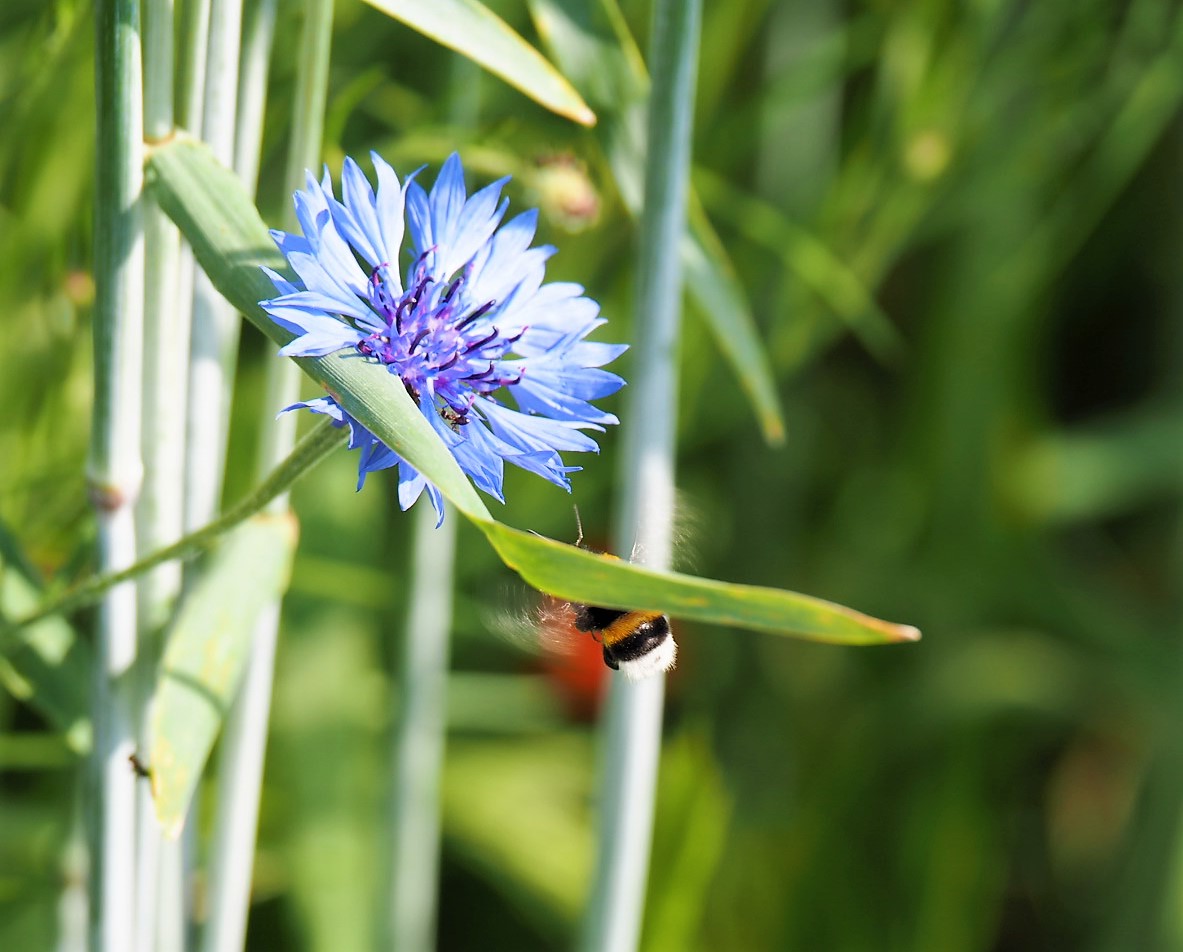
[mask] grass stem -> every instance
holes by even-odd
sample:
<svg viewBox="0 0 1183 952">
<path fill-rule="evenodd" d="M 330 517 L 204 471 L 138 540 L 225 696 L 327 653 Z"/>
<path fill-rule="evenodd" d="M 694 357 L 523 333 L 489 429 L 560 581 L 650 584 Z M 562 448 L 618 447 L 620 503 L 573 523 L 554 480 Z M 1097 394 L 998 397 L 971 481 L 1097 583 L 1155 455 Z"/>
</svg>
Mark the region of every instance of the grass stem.
<svg viewBox="0 0 1183 952">
<path fill-rule="evenodd" d="M 144 269 L 141 211 L 143 130 L 140 13 L 138 0 L 100 0 L 96 9 L 96 85 L 98 126 L 96 159 L 94 357 L 94 407 L 88 477 L 98 523 L 98 560 L 101 571 L 113 571 L 136 561 L 134 505 L 142 476 L 140 449 L 141 385 Z M 91 947 L 99 952 L 125 952 L 134 948 L 136 876 L 136 778 L 128 763 L 136 744 L 133 673 L 137 655 L 136 587 L 129 584 L 108 589 L 99 607 L 94 702 L 93 778 L 96 786 L 91 821 Z"/>
<path fill-rule="evenodd" d="M 190 309 L 176 305 L 180 242 L 179 230 L 148 195 L 144 202 L 145 245 L 143 411 L 141 449 L 144 462 L 144 481 L 136 507 L 138 552 L 151 552 L 178 539 L 183 533 L 184 433 Z M 163 885 L 167 876 L 180 874 L 175 863 L 161 861 L 172 846 L 161 834 L 146 781 L 141 783 L 138 805 L 137 949 L 143 952 L 179 952 L 176 946 L 160 941 L 161 934 L 176 936 L 184 919 L 184 909 L 176 903 L 161 904 L 161 898 L 180 896 L 179 884 Z M 181 564 L 164 563 L 138 580 L 139 640 L 136 683 L 137 746 L 141 750 L 151 749 L 149 709 L 160 656 L 160 635 L 181 591 Z M 165 139 L 174 132 L 174 0 L 148 0 L 144 8 L 144 139 L 148 143 Z"/>
<path fill-rule="evenodd" d="M 263 610 L 256 624 L 242 685 L 225 722 L 214 833 L 210 862 L 210 916 L 203 943 L 206 952 L 236 952 L 245 946 L 254 858 L 281 607 L 278 598 Z M 332 4 L 327 0 L 307 0 L 289 151 L 288 183 L 293 189 L 302 185 L 304 167 L 314 167 L 320 154 L 332 23 Z M 239 118 L 235 147 L 235 170 L 254 194 L 257 179 L 267 70 L 275 19 L 275 0 L 261 0 L 250 9 L 243 41 Z M 293 362 L 274 358 L 268 364 L 258 462 L 261 477 L 289 454 L 295 442 L 296 414 L 276 416 L 276 410 L 297 401 L 301 376 Z M 286 491 L 268 502 L 268 512 L 283 513 L 289 508 Z"/>
<path fill-rule="evenodd" d="M 234 375 L 241 321 L 236 311 L 217 293 L 208 277 L 198 270 L 194 275 L 189 380 L 189 402 L 186 429 L 187 449 L 186 528 L 191 531 L 209 521 L 218 510 L 223 481 Z M 242 0 L 212 0 L 200 135 L 221 163 L 229 167 L 233 163 L 242 8 Z"/>
<path fill-rule="evenodd" d="M 440 775 L 444 756 L 447 676 L 452 614 L 452 583 L 457 517 L 454 512 L 437 530 L 435 510 L 424 499 L 414 509 L 414 540 L 409 604 L 400 681 L 400 700 L 395 741 L 395 758 L 392 874 L 389 901 L 389 948 L 410 952 L 429 952 L 434 949 L 438 886 L 440 823 Z"/>
<path fill-rule="evenodd" d="M 656 0 L 651 50 L 652 86 L 649 110 L 645 193 L 639 249 L 636 342 L 623 431 L 622 482 L 624 489 L 613 535 L 617 551 L 634 552 L 638 560 L 662 569 L 671 566 L 674 510 L 674 461 L 677 414 L 677 355 L 682 293 L 680 245 L 685 229 L 694 92 L 701 13 L 700 0 Z M 583 948 L 589 952 L 627 952 L 638 946 L 644 906 L 661 736 L 664 676 L 634 683 L 615 676 L 610 690 L 606 719 L 599 808 L 601 823 L 596 871 L 583 931 Z"/>
</svg>

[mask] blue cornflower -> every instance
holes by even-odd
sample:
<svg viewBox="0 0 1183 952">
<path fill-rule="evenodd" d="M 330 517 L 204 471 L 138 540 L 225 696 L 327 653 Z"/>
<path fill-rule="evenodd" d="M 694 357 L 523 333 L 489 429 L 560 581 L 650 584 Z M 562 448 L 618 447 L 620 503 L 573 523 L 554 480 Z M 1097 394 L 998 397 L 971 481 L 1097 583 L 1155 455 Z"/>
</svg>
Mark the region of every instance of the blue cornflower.
<svg viewBox="0 0 1183 952">
<path fill-rule="evenodd" d="M 500 197 L 505 178 L 467 196 L 459 156 L 449 156 L 429 193 L 409 176 L 402 185 L 388 163 L 371 153 L 379 187 L 374 191 L 356 162 L 346 157 L 342 177 L 342 201 L 335 199 L 328 170 L 319 184 L 311 174 L 294 199 L 302 235 L 271 232 L 300 281 L 292 282 L 267 269 L 279 294 L 260 304 L 275 322 L 298 336 L 279 352 L 286 356 L 321 356 L 347 348 L 382 364 L 399 379 L 474 485 L 502 501 L 503 463 L 510 462 L 571 490 L 567 474 L 580 468 L 565 466 L 559 451 L 598 451 L 597 443 L 582 431 L 618 421 L 589 402 L 619 390 L 624 380 L 600 368 L 620 355 L 627 347 L 583 339 L 603 322 L 597 305 L 574 283 L 543 283 L 545 263 L 555 249 L 549 246 L 530 247 L 538 219 L 534 209 L 501 224 L 509 201 Z M 331 395 L 287 407 L 306 408 L 350 428 L 350 448 L 360 450 L 358 489 L 368 473 L 397 465 L 399 505 L 406 510 L 426 489 L 442 520 L 442 498 L 437 488 L 344 410 Z M 404 235 L 404 215 L 410 242 L 405 278 L 399 264 Z M 500 389 L 512 394 L 517 410 L 499 401 Z"/>
</svg>

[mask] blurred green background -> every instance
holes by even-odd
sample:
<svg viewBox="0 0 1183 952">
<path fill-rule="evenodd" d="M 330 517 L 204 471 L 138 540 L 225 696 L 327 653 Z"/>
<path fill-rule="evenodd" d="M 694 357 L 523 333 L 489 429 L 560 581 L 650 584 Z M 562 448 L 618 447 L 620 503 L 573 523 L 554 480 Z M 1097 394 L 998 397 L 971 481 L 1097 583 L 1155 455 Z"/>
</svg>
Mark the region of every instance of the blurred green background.
<svg viewBox="0 0 1183 952">
<path fill-rule="evenodd" d="M 1168 1 L 764 2 L 706 3 L 694 141 L 696 193 L 744 287 L 773 366 L 789 432 L 784 448 L 768 447 L 742 390 L 693 307 L 684 320 L 678 480 L 686 510 L 685 564 L 700 574 L 802 590 L 923 629 L 918 646 L 848 650 L 708 627 L 677 626 L 682 661 L 672 677 L 643 947 L 650 950 L 1183 950 L 1183 538 L 1179 506 L 1183 478 L 1183 11 Z M 392 674 L 401 636 L 408 528 L 384 473 L 353 493 L 355 459 L 340 453 L 296 490 L 303 537 L 281 636 L 249 942 L 251 949 L 365 950 L 378 933 L 391 769 Z M 74 578 L 87 571 L 92 528 L 83 479 L 89 400 L 90 233 L 93 169 L 93 17 L 82 0 L 5 0 L 0 26 L 0 518 L 44 572 Z M 468 526 L 460 528 L 439 940 L 441 949 L 556 949 L 570 946 L 590 878 L 596 757 L 594 677 L 545 662 L 497 632 L 532 600 Z M 335 19 L 325 156 L 332 168 L 375 147 L 402 172 L 460 150 L 473 185 L 508 172 L 513 209 L 542 204 L 541 239 L 560 246 L 549 276 L 583 283 L 611 321 L 599 338 L 629 341 L 635 234 L 609 167 L 614 99 L 582 90 L 601 117 L 597 130 L 578 129 L 361 3 L 339 0 Z M 52 948 L 79 794 L 79 764 L 33 710 L 0 693 L 0 949 Z M 284 216 L 283 164 L 298 22 L 294 3 L 280 2 L 259 206 L 273 224 Z M 249 488 L 255 435 L 276 408 L 260 406 L 261 370 L 275 348 L 247 331 L 240 363 L 227 498 Z M 571 498 L 516 471 L 506 481 L 510 524 L 573 540 Z M 604 540 L 617 475 L 614 432 L 574 482 L 588 541 Z M 560 63 L 532 20 L 553 6 L 503 1 L 489 4 Z M 622 23 L 646 49 L 649 4 L 624 0 Z"/>
</svg>

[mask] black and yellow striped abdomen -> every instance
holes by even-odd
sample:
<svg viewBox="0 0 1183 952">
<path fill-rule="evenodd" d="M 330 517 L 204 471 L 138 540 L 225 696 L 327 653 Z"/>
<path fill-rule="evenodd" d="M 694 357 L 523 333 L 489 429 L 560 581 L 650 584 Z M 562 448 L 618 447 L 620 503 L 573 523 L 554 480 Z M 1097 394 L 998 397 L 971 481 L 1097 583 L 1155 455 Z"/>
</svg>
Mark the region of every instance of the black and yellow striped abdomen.
<svg viewBox="0 0 1183 952">
<path fill-rule="evenodd" d="M 669 618 L 664 613 L 648 611 L 632 611 L 577 604 L 572 606 L 575 612 L 575 626 L 580 631 L 593 633 L 602 644 L 604 661 L 612 669 L 619 669 L 621 664 L 636 661 L 655 651 L 670 637 Z"/>
</svg>

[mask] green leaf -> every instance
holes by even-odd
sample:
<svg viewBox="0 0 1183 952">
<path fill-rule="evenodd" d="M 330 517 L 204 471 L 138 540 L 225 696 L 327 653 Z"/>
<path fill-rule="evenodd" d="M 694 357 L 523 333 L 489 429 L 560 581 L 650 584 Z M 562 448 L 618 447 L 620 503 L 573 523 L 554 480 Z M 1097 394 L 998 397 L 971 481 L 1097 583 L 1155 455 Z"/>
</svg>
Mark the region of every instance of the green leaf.
<svg viewBox="0 0 1183 952">
<path fill-rule="evenodd" d="M 756 414 L 767 443 L 776 447 L 785 442 L 785 428 L 768 354 L 762 343 L 745 295 L 721 242 L 693 194 L 689 221 L 692 233 L 685 238 L 680 249 L 685 273 L 685 284 L 700 313 L 713 333 L 718 347 L 734 371 Z"/>
<path fill-rule="evenodd" d="M 686 619 L 791 635 L 813 641 L 843 644 L 875 644 L 918 640 L 920 634 L 914 627 L 886 622 L 830 602 L 785 590 L 717 581 L 677 573 L 657 571 L 494 523 L 484 530 L 500 556 L 532 586 L 571 601 L 623 608 L 660 611 Z"/>
<path fill-rule="evenodd" d="M 25 627 L 3 629 L 0 633 L 0 682 L 13 696 L 35 708 L 52 726 L 63 734 L 68 745 L 77 753 L 85 753 L 90 748 L 89 698 L 91 679 L 91 653 L 89 644 L 78 639 L 72 627 L 61 617 L 51 617 Z M 0 555 L 0 603 L 5 617 L 12 618 L 27 614 L 39 603 L 42 594 L 38 583 L 22 566 L 6 544 Z"/>
<path fill-rule="evenodd" d="M 260 515 L 233 531 L 212 555 L 199 581 L 185 598 L 167 636 L 151 712 L 152 743 L 148 762 L 157 817 L 168 836 L 179 833 L 195 788 L 242 677 L 256 621 L 266 604 L 281 593 L 287 582 L 296 541 L 295 521 L 286 516 Z"/>
<path fill-rule="evenodd" d="M 298 360 L 303 369 L 329 389 L 351 415 L 432 481 L 458 510 L 484 533 L 501 558 L 530 584 L 563 598 L 620 607 L 668 611 L 683 617 L 831 642 L 862 644 L 915 640 L 916 629 L 881 621 L 831 603 L 785 591 L 656 572 L 512 528 L 496 522 L 451 455 L 397 379 L 377 365 L 338 354 Z M 150 159 L 150 182 L 158 202 L 180 227 L 215 286 L 260 329 L 274 340 L 285 344 L 291 336 L 274 324 L 255 302 L 275 294 L 271 282 L 257 270 L 263 264 L 283 272 L 286 268 L 236 177 L 219 165 L 205 146 L 192 140 L 180 139 L 155 150 Z"/>
<path fill-rule="evenodd" d="M 474 0 L 366 0 L 370 5 L 409 26 L 416 31 L 457 52 L 488 70 L 548 109 L 585 126 L 595 125 L 596 116 L 566 79 L 533 47 L 484 5 Z"/>
<path fill-rule="evenodd" d="M 567 75 L 602 114 L 599 135 L 625 208 L 635 217 L 640 213 L 646 157 L 644 133 L 649 89 L 649 76 L 620 12 L 610 0 L 600 5 L 574 0 L 531 0 L 530 6 L 539 30 Z M 688 232 L 680 249 L 687 288 L 752 406 L 767 442 L 775 446 L 784 442 L 785 428 L 771 365 L 745 295 L 726 252 L 692 192 Z"/>
</svg>

